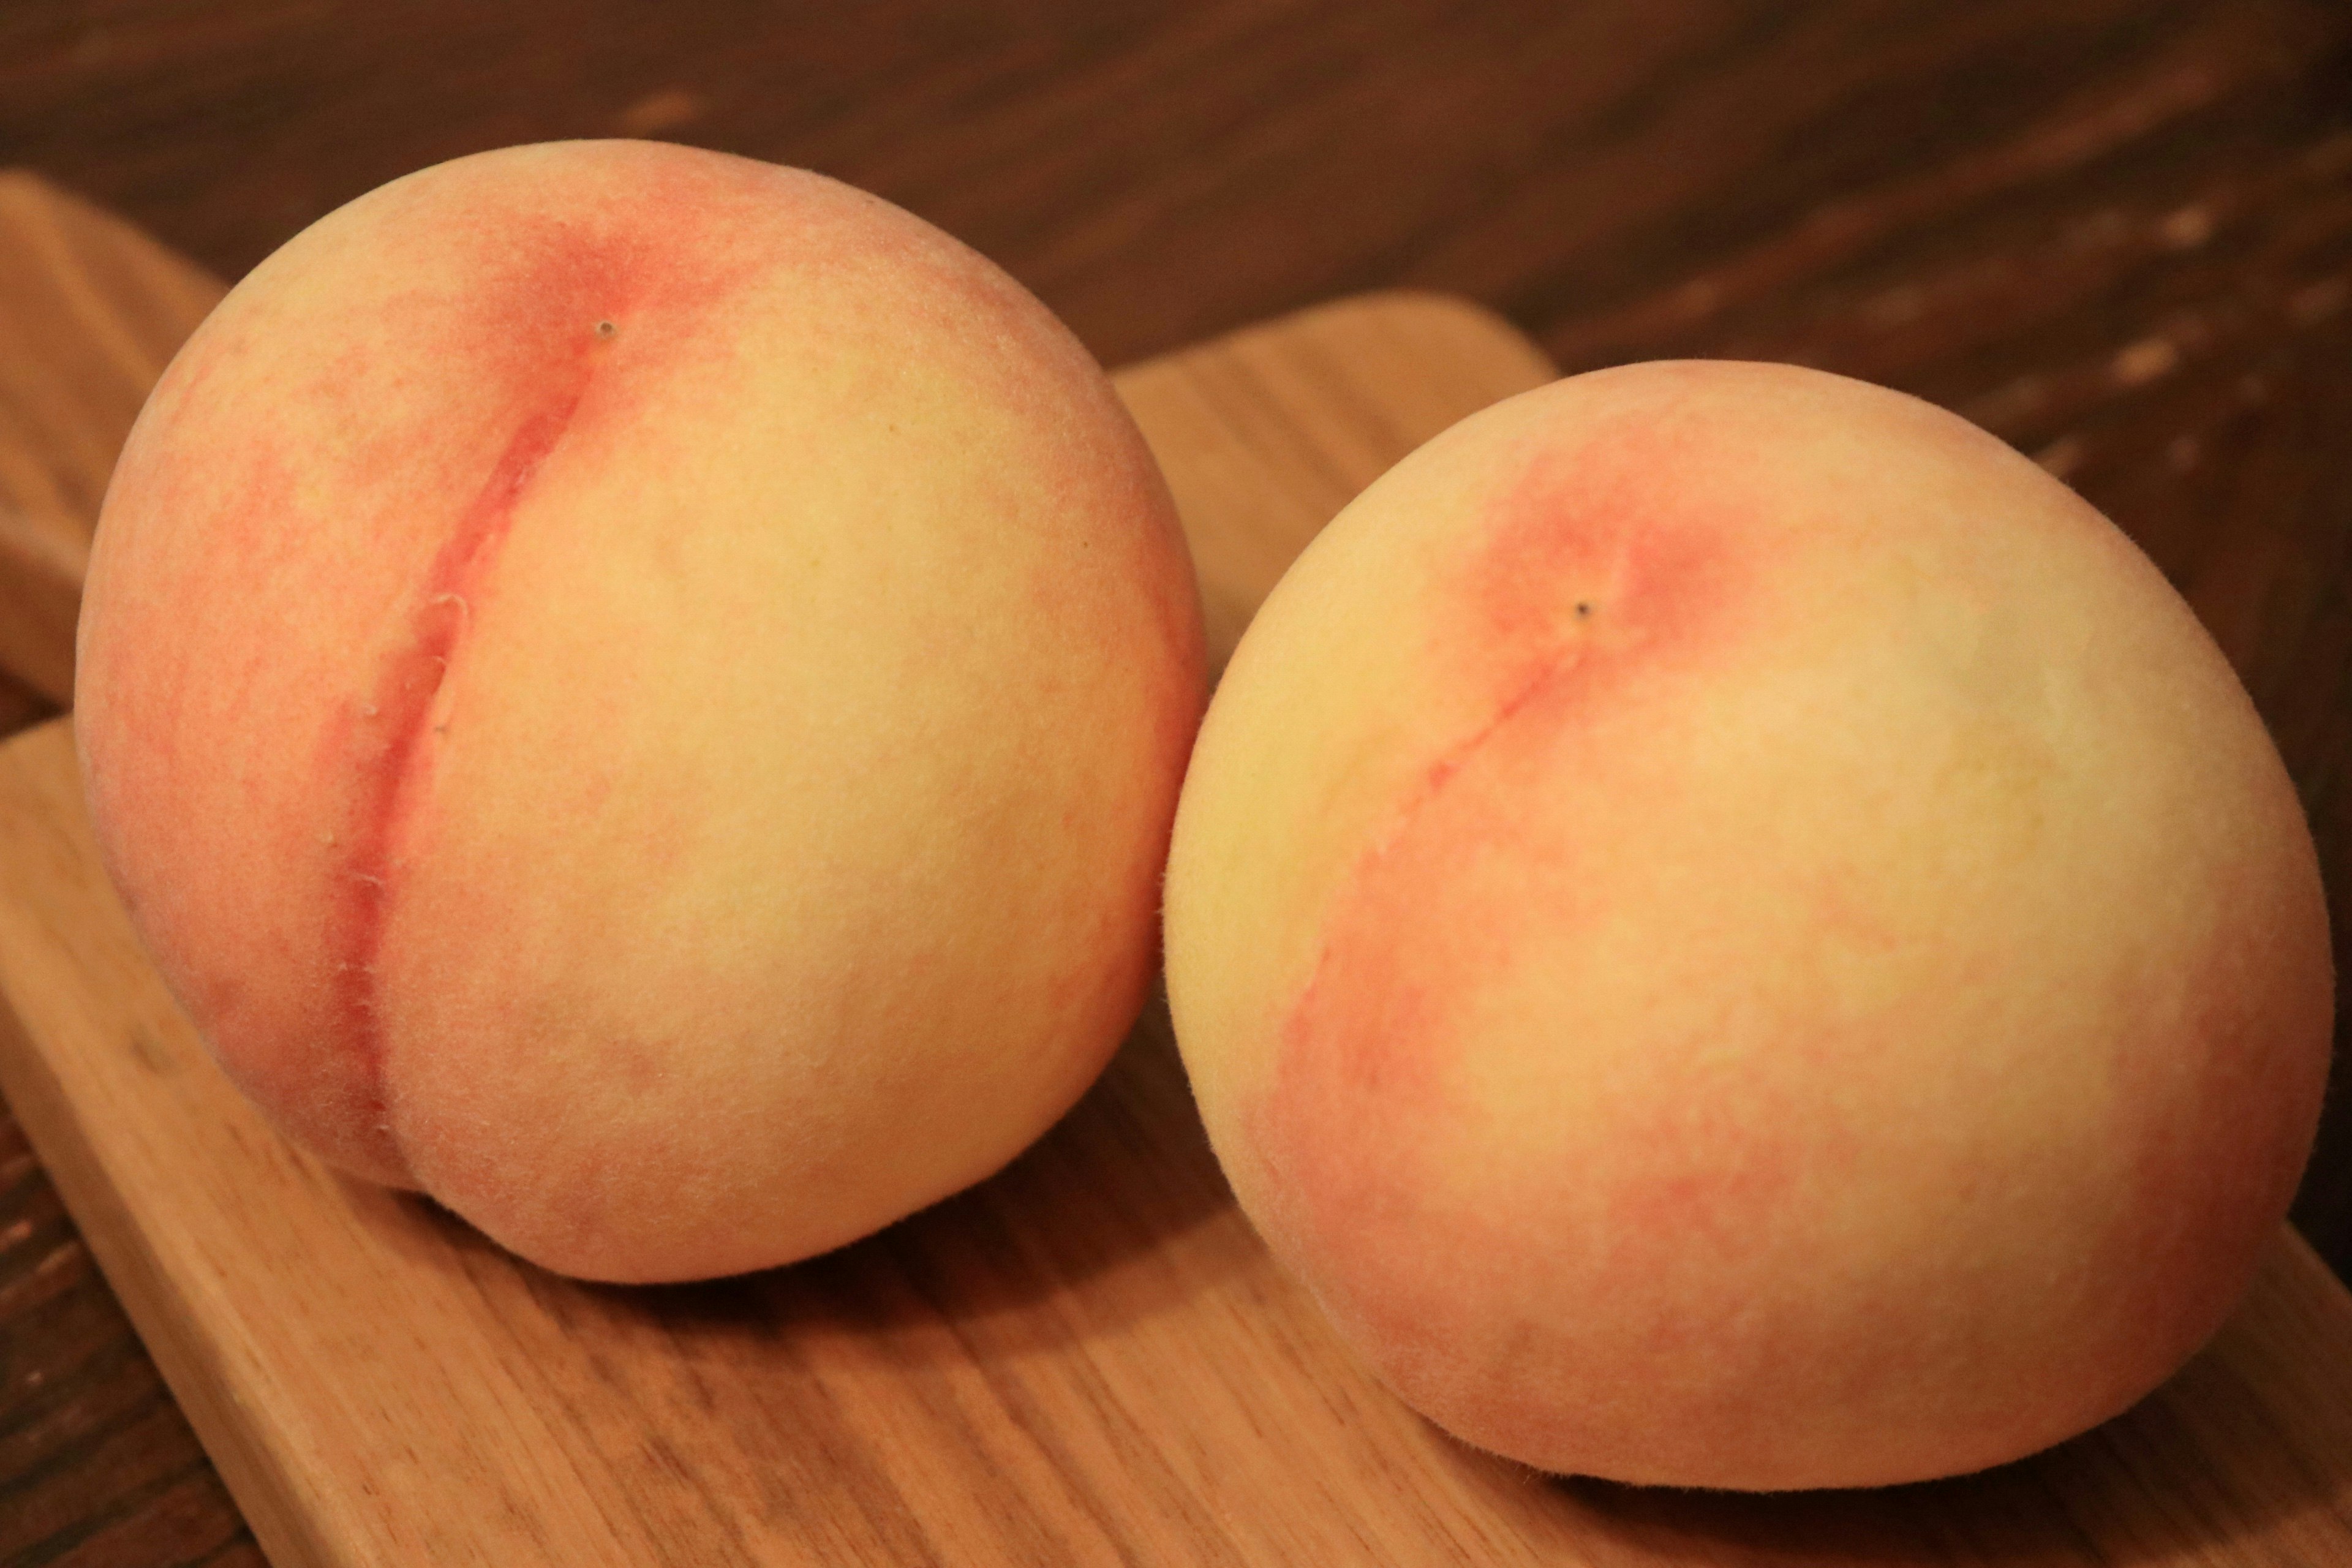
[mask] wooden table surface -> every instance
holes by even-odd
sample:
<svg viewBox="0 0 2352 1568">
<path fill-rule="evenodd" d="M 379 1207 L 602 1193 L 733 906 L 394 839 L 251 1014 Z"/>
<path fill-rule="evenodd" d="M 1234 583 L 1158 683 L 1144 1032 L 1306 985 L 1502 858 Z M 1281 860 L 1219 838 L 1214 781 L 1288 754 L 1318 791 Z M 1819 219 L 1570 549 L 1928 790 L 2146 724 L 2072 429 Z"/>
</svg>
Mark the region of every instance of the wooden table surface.
<svg viewBox="0 0 2352 1568">
<path fill-rule="evenodd" d="M 1570 369 L 1679 353 L 1796 360 L 1901 386 L 1959 410 L 2040 458 L 2129 530 L 2189 595 L 2246 679 L 2299 784 L 2330 876 L 2340 955 L 2352 918 L 2352 10 L 2311 0 L 1684 0 L 1107 3 L 1103 0 L 779 7 L 741 0 L 335 4 L 333 0 L 9 0 L 0 7 L 0 156 L 121 213 L 222 276 L 236 276 L 303 224 L 389 176 L 499 142 L 571 135 L 662 135 L 823 169 L 900 202 L 996 257 L 1117 363 L 1339 293 L 1402 282 L 1465 292 L 1503 310 Z M 0 1562 L 31 1563 L 256 1563 L 259 1559 L 15 1126 L 0 1116 Z M 2295 1218 L 2340 1273 L 2352 1267 L 2352 1108 L 2336 1097 Z M 37 681 L 0 688 L 0 721 L 45 712 Z"/>
</svg>

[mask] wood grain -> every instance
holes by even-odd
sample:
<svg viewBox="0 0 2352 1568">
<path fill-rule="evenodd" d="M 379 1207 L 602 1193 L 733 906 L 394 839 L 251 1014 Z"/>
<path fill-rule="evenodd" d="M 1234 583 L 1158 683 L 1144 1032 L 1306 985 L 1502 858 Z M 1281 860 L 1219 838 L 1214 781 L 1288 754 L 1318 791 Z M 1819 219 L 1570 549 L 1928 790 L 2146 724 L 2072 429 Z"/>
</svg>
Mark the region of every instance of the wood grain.
<svg viewBox="0 0 2352 1568">
<path fill-rule="evenodd" d="M 261 1560 L 239 1513 L 118 1304 L 16 1122 L 0 1123 L 0 1563 L 151 1568 L 158 1563 L 205 1562 L 220 1568 L 257 1568 Z"/>
<path fill-rule="evenodd" d="M 0 752 L 0 1081 L 278 1568 L 331 1564 L 818 1563 L 1727 1563 L 1785 1560 L 2272 1563 L 2352 1557 L 2352 1298 L 2290 1231 L 2221 1341 L 2137 1411 L 2042 1458 L 1966 1481 L 1873 1493 L 1741 1500 L 1546 1480 L 1456 1445 L 1412 1415 L 1352 1363 L 1301 1289 L 1275 1269 L 1222 1186 L 1157 1005 L 1080 1109 L 1003 1175 L 864 1243 L 793 1268 L 690 1289 L 623 1289 L 564 1282 L 516 1262 L 430 1205 L 345 1181 L 288 1148 L 228 1089 L 145 962 L 97 863 L 62 720 Z M 1120 385 L 1173 480 L 1211 598 L 1243 616 L 1283 558 L 1366 480 L 1434 428 L 1549 372 L 1497 319 L 1444 299 L 1389 295 L 1333 306 L 1125 374 Z"/>
</svg>

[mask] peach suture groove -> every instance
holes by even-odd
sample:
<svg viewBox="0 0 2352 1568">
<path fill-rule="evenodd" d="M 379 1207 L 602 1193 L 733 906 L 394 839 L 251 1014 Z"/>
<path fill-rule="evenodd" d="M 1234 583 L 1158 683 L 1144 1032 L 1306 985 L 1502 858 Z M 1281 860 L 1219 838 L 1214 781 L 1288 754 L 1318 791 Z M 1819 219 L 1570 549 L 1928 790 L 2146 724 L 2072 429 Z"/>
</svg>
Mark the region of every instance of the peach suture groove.
<svg viewBox="0 0 2352 1568">
<path fill-rule="evenodd" d="M 510 437 L 497 464 L 433 558 L 405 614 L 404 634 L 366 697 L 342 717 L 357 781 L 333 872 L 332 1013 L 341 1047 L 354 1065 L 363 1096 L 366 1136 L 391 1158 L 383 1079 L 383 1037 L 377 994 L 377 965 L 393 898 L 399 833 L 415 803 L 414 786 L 425 763 L 432 707 L 471 616 L 475 590 L 498 555 L 522 496 L 570 426 L 586 391 L 585 365 L 572 385 L 527 418 Z"/>
<path fill-rule="evenodd" d="M 1410 833 L 1423 813 L 1475 757 L 1547 689 L 1580 664 L 1583 646 L 1571 642 L 1543 661 L 1498 707 L 1487 722 L 1449 748 L 1429 766 L 1411 798 L 1400 806 L 1388 831 L 1360 858 L 1348 875 L 1351 889 L 1361 886 Z M 1315 966 L 1286 1020 L 1283 1066 L 1293 1066 L 1297 1049 L 1305 1046 L 1321 1020 L 1323 995 L 1339 937 L 1328 932 L 1318 952 Z M 1361 1063 L 1359 1068 L 1377 1067 L 1375 1063 Z"/>
</svg>

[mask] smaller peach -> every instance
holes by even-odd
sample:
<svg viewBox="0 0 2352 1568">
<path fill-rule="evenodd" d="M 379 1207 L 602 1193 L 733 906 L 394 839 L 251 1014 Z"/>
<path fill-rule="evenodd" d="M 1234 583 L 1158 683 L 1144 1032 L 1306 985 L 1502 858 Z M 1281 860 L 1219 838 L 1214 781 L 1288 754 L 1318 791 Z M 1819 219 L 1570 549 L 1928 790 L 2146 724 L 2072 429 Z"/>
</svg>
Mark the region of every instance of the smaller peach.
<svg viewBox="0 0 2352 1568">
<path fill-rule="evenodd" d="M 2310 1145 L 2328 1058 L 2333 982 L 2317 862 L 2294 790 L 2244 691 L 2190 611 L 2126 538 L 2046 473 L 1961 420 L 1897 394 L 1789 366 L 1662 363 L 1563 380 L 1464 421 L 1379 479 L 1307 550 L 1245 635 L 1204 721 L 1180 805 L 1166 890 L 1167 975 L 1177 1033 L 1211 1138 L 1244 1209 L 1370 1365 L 1412 1405 L 1466 1440 L 1548 1469 L 1685 1486 L 1770 1489 L 1895 1483 L 1983 1468 L 2047 1446 L 2124 1409 L 2174 1370 L 2222 1321 L 2277 1226 Z"/>
</svg>

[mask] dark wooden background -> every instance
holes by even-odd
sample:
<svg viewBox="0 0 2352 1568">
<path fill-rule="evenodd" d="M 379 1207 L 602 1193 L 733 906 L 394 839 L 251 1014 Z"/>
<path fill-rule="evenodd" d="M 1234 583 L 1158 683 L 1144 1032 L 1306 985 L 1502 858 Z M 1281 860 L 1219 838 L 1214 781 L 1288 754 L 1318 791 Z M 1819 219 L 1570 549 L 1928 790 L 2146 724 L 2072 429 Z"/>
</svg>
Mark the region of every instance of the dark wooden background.
<svg viewBox="0 0 2352 1568">
<path fill-rule="evenodd" d="M 1115 364 L 1338 293 L 1402 283 L 1460 291 L 1501 309 L 1571 370 L 1669 354 L 1793 359 L 1912 390 L 1981 422 L 2065 478 L 2137 537 L 2195 604 L 2243 674 L 2295 774 L 2330 871 L 2340 956 L 2352 910 L 2352 8 L 2309 0 L 871 0 L 845 5 L 638 0 L 0 0 L 0 165 L 26 165 L 118 211 L 229 278 L 335 205 L 418 165 L 512 141 L 625 134 L 667 137 L 820 169 L 895 199 L 996 258 Z M 13 1123 L 0 1112 L 0 1563 L 254 1563 L 260 1560 Z M 2295 1216 L 2341 1275 L 2352 1269 L 2352 1091 L 2340 1088 Z"/>
</svg>

